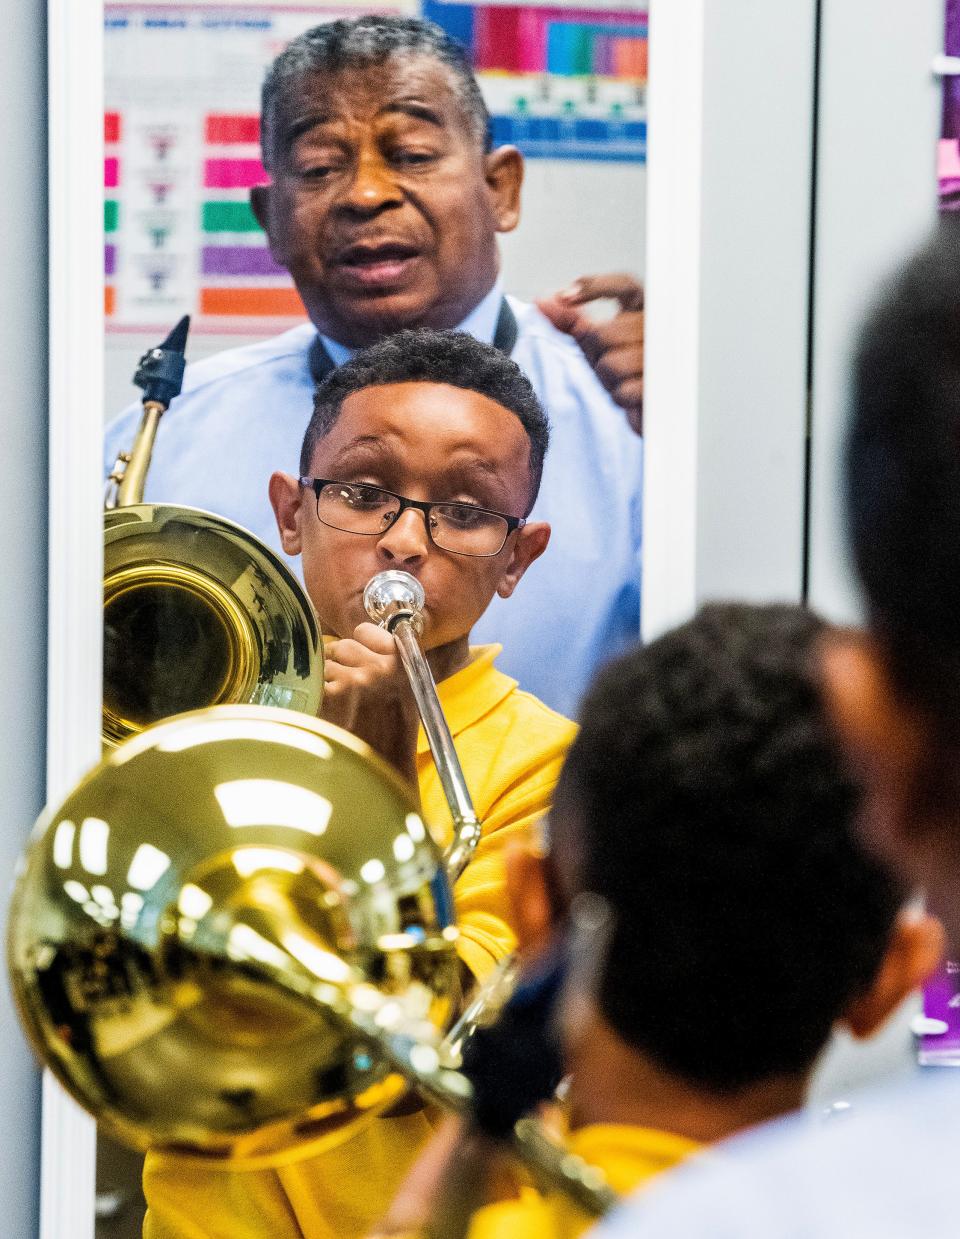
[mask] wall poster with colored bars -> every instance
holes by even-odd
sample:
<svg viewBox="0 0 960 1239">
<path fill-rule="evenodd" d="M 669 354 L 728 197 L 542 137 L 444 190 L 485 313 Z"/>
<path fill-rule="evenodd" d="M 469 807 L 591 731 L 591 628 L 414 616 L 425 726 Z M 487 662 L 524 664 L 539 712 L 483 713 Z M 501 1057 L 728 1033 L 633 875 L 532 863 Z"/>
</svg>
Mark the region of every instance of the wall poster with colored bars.
<svg viewBox="0 0 960 1239">
<path fill-rule="evenodd" d="M 108 3 L 105 12 L 105 311 L 108 331 L 150 331 L 161 334 L 185 311 L 195 316 L 194 330 L 246 331 L 303 317 L 302 306 L 285 272 L 275 265 L 247 202 L 250 187 L 266 179 L 259 152 L 259 91 L 265 68 L 287 42 L 315 23 L 359 11 L 352 6 L 161 4 Z"/>
<path fill-rule="evenodd" d="M 105 21 L 105 308 L 108 333 L 163 333 L 184 311 L 194 315 L 194 333 L 254 335 L 278 330 L 303 317 L 303 308 L 286 274 L 274 262 L 248 204 L 249 188 L 266 180 L 259 153 L 259 91 L 265 69 L 282 47 L 300 32 L 319 22 L 370 11 L 424 14 L 469 47 L 492 117 L 494 142 L 517 144 L 528 159 L 601 161 L 642 165 L 646 154 L 647 15 L 644 7 L 544 4 L 469 4 L 432 0 L 385 0 L 384 4 L 342 3 L 172 3 L 152 3 L 107 3 Z"/>
</svg>

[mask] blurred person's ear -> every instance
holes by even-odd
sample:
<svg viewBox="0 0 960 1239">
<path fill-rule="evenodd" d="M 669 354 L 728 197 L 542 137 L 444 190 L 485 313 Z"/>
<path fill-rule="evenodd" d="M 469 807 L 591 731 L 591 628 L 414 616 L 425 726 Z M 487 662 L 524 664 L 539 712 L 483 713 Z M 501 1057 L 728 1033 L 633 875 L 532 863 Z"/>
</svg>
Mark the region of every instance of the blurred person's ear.
<svg viewBox="0 0 960 1239">
<path fill-rule="evenodd" d="M 943 959 L 946 948 L 946 935 L 943 925 L 936 917 L 917 909 L 907 908 L 902 911 L 892 931 L 886 952 L 875 979 L 867 991 L 852 1003 L 841 1020 L 857 1038 L 864 1039 L 876 1032 L 909 994 L 921 986 L 935 971 Z"/>
<path fill-rule="evenodd" d="M 929 729 L 915 707 L 905 703 L 894 687 L 885 657 L 877 641 L 871 635 L 851 629 L 834 630 L 823 639 L 819 653 L 821 685 L 826 708 L 852 772 L 864 789 L 864 800 L 856 823 L 864 844 L 911 887 L 921 886 L 929 870 L 930 848 L 916 793 L 928 764 Z"/>
</svg>

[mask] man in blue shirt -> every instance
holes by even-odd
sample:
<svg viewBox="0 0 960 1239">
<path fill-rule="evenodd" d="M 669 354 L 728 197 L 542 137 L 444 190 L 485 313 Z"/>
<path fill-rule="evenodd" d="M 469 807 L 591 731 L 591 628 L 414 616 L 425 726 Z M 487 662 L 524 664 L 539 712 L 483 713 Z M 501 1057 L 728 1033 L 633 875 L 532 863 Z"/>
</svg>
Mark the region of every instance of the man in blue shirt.
<svg viewBox="0 0 960 1239">
<path fill-rule="evenodd" d="M 552 422 L 552 442 L 533 519 L 550 522 L 554 541 L 506 610 L 493 603 L 476 630 L 476 641 L 503 643 L 502 667 L 554 708 L 571 714 L 596 664 L 637 636 L 639 629 L 642 442 L 638 436 L 642 403 L 642 299 L 638 285 L 626 277 L 589 278 L 537 308 L 502 294 L 496 236 L 518 224 L 522 158 L 512 146 L 490 150 L 486 108 L 463 50 L 432 24 L 400 17 L 366 17 L 322 25 L 297 38 L 274 63 L 263 86 L 262 149 L 272 183 L 254 190 L 251 202 L 276 258 L 291 274 L 311 321 L 263 343 L 226 352 L 189 368 L 182 393 L 163 419 L 146 488 L 146 500 L 202 507 L 239 522 L 279 552 L 279 540 L 266 490 L 271 471 L 295 467 L 316 381 L 355 350 L 403 327 L 458 328 L 504 349 L 528 375 Z M 107 431 L 106 468 L 133 440 L 139 409 L 123 413 Z M 621 313 L 599 327 L 577 308 L 597 296 L 614 296 Z"/>
<path fill-rule="evenodd" d="M 925 889 L 928 905 L 944 922 L 955 954 L 960 942 L 960 531 L 960 219 L 948 215 L 936 234 L 889 289 L 867 324 L 856 358 L 846 465 L 847 512 L 851 543 L 867 602 L 869 633 L 837 633 L 821 654 L 821 676 L 833 721 L 867 793 L 860 826 L 868 845 L 910 885 Z M 611 1239 L 954 1239 L 960 1231 L 956 1170 L 960 1133 L 960 1083 L 954 1071 L 939 1070 L 856 1103 L 848 1120 L 822 1128 L 801 1119 L 756 1131 L 699 1163 L 690 1163 L 651 1195 L 628 1202 L 595 1233 Z"/>
</svg>

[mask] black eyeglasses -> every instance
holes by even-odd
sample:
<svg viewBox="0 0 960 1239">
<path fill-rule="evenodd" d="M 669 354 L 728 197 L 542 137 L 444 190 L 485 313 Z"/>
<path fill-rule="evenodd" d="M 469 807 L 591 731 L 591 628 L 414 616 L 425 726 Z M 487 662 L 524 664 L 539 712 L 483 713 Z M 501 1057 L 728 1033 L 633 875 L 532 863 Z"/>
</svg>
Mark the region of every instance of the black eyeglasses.
<svg viewBox="0 0 960 1239">
<path fill-rule="evenodd" d="M 313 490 L 316 496 L 318 519 L 327 526 L 346 532 L 372 536 L 383 535 L 407 508 L 414 508 L 423 513 L 428 536 L 437 547 L 455 554 L 487 557 L 497 555 L 503 548 L 510 533 L 524 526 L 525 518 L 511 516 L 466 503 L 416 501 L 373 485 L 307 477 L 299 477 L 299 486 Z"/>
</svg>

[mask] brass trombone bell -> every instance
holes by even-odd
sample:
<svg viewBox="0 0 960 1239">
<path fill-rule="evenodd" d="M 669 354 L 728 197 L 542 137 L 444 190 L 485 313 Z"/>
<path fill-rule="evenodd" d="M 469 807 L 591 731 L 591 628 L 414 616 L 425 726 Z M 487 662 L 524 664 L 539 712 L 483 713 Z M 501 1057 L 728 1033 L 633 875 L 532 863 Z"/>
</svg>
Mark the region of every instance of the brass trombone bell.
<svg viewBox="0 0 960 1239">
<path fill-rule="evenodd" d="M 459 992 L 452 901 L 441 856 L 404 781 L 363 743 L 330 724 L 290 711 L 250 706 L 217 706 L 156 725 L 111 751 L 68 797 L 39 820 L 19 869 L 8 927 L 9 962 L 16 1002 L 33 1048 L 74 1098 L 119 1140 L 252 1169 L 332 1146 L 398 1098 L 407 1086 L 361 1032 L 398 1023 L 434 1038 L 450 1021 Z"/>
</svg>

